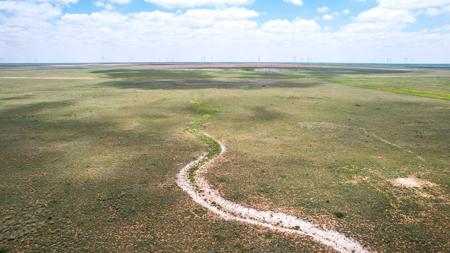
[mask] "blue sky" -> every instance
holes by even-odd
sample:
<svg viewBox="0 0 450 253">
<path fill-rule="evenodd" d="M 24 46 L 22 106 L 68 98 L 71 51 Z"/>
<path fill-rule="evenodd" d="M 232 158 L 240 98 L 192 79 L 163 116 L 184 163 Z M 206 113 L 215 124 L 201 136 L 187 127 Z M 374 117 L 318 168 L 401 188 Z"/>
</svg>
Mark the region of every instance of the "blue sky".
<svg viewBox="0 0 450 253">
<path fill-rule="evenodd" d="M 77 62 L 120 61 L 200 61 L 204 59 L 211 61 L 288 61 L 353 62 L 450 63 L 450 0 L 345 0 L 341 1 L 321 0 L 129 0 L 0 0 L 0 59 L 5 62 Z"/>
<path fill-rule="evenodd" d="M 294 19 L 298 17 L 321 20 L 321 17 L 325 14 L 331 14 L 335 12 L 341 12 L 348 9 L 351 13 L 355 14 L 376 6 L 376 1 L 359 1 L 355 0 L 341 1 L 324 0 L 308 1 L 301 5 L 297 5 L 281 0 L 258 0 L 244 6 L 257 11 L 262 14 L 255 20 L 262 22 L 280 18 L 287 19 Z M 143 0 L 132 0 L 127 4 L 112 4 L 114 10 L 123 13 L 128 13 L 146 11 L 165 10 L 169 10 L 173 11 L 174 9 L 169 9 L 154 3 L 150 3 Z M 77 3 L 68 5 L 64 8 L 64 12 L 69 13 L 88 13 L 98 11 L 102 11 L 103 7 L 96 6 L 95 3 L 101 1 L 89 0 L 79 0 Z M 333 22 L 321 22 L 325 25 L 329 25 L 336 28 L 351 21 L 351 15 L 339 15 L 334 17 Z M 317 10 L 322 7 L 328 7 L 330 10 L 326 13 L 322 13 Z M 217 6 L 206 6 L 210 8 L 217 8 Z"/>
</svg>

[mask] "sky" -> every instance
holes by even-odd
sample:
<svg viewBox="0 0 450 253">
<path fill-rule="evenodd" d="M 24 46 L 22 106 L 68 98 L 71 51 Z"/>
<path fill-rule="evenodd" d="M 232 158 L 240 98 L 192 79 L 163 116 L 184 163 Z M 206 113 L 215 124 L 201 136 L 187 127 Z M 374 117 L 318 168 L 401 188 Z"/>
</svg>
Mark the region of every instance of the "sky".
<svg viewBox="0 0 450 253">
<path fill-rule="evenodd" d="M 450 63 L 450 0 L 159 0 L 0 0 L 0 63 L 15 62 L 187 62 L 337 62 L 362 63 Z"/>
</svg>

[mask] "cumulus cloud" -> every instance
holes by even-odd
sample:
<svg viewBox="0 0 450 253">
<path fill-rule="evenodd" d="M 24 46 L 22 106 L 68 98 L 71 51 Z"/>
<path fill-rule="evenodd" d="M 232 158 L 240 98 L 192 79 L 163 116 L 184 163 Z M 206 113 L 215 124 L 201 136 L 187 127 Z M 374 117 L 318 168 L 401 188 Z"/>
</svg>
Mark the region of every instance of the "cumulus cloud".
<svg viewBox="0 0 450 253">
<path fill-rule="evenodd" d="M 131 0 L 110 0 L 108 1 L 114 4 L 127 4 L 131 2 Z"/>
<path fill-rule="evenodd" d="M 407 25 L 417 22 L 418 16 L 422 15 L 435 16 L 441 14 L 446 13 L 446 10 L 450 9 L 450 0 L 429 0 L 425 1 L 419 0 L 377 0 L 378 5 L 376 7 L 360 13 L 355 17 L 353 23 L 343 27 L 344 31 L 364 32 L 377 31 L 390 31 L 394 30 L 398 31 L 404 29 Z"/>
<path fill-rule="evenodd" d="M 450 14 L 450 5 L 449 5 L 438 8 L 427 8 L 424 13 L 426 15 L 430 17 L 433 17 L 444 14 Z"/>
<path fill-rule="evenodd" d="M 303 5 L 303 1 L 301 0 L 283 0 L 284 2 L 293 4 L 294 5 L 300 6 Z"/>
<path fill-rule="evenodd" d="M 367 11 L 361 13 L 355 18 L 359 22 L 381 22 L 402 23 L 412 23 L 416 21 L 415 15 L 406 10 L 398 9 L 378 8 L 374 8 Z"/>
<path fill-rule="evenodd" d="M 132 1 L 130 0 L 96 0 L 95 4 L 93 4 L 97 7 L 103 8 L 107 10 L 112 10 L 114 9 L 116 5 L 125 5 L 130 3 Z"/>
<path fill-rule="evenodd" d="M 21 26 L 29 26 L 33 25 L 34 21 L 39 23 L 46 20 L 58 17 L 62 14 L 61 7 L 44 1 L 35 2 L 31 1 L 30 2 L 24 1 L 4 1 L 0 3 L 0 10 L 9 17 L 4 24 L 14 25 Z"/>
<path fill-rule="evenodd" d="M 317 12 L 324 13 L 331 11 L 329 10 L 331 9 L 327 6 L 322 6 L 317 9 L 319 11 Z"/>
<path fill-rule="evenodd" d="M 327 15 L 323 15 L 322 18 L 322 19 L 326 21 L 330 21 L 334 19 L 334 16 L 333 15 L 325 14 Z"/>
<path fill-rule="evenodd" d="M 383 8 L 402 9 L 413 9 L 428 8 L 441 6 L 448 5 L 450 4 L 450 0 L 397 0 L 378 0 L 378 2 L 379 6 Z"/>
<path fill-rule="evenodd" d="M 251 3 L 255 0 L 145 0 L 146 2 L 154 4 L 168 8 L 186 8 L 202 6 L 231 6 L 246 5 Z"/>
<path fill-rule="evenodd" d="M 298 19 L 291 21 L 283 19 L 279 19 L 275 20 L 271 20 L 263 24 L 262 27 L 263 30 L 272 33 L 290 33 L 288 32 L 297 33 L 307 33 L 316 32 L 321 29 L 320 25 L 315 22 L 314 20 Z"/>
<path fill-rule="evenodd" d="M 320 20 L 307 19 L 300 17 L 292 19 L 276 19 L 259 22 L 257 18 L 262 14 L 245 6 L 213 8 L 193 8 L 174 11 L 168 10 L 122 13 L 110 10 L 88 13 L 62 13 L 64 6 L 76 2 L 67 0 L 53 0 L 17 1 L 0 1 L 0 56 L 6 61 L 29 61 L 36 58 L 41 61 L 74 62 L 99 61 L 104 57 L 106 61 L 128 61 L 132 56 L 135 61 L 156 61 L 160 60 L 189 61 L 200 60 L 203 56 L 224 61 L 244 61 L 255 60 L 259 56 L 265 61 L 292 61 L 293 56 L 329 61 L 353 61 L 362 62 L 374 59 L 383 60 L 388 56 L 392 58 L 408 56 L 414 57 L 418 61 L 450 61 L 450 29 L 445 27 L 418 32 L 404 32 L 401 27 L 416 21 L 420 12 L 424 12 L 429 8 L 443 9 L 446 5 L 409 9 L 391 8 L 379 6 L 361 13 L 352 18 L 352 23 L 338 30 L 327 29 L 319 24 Z"/>
</svg>

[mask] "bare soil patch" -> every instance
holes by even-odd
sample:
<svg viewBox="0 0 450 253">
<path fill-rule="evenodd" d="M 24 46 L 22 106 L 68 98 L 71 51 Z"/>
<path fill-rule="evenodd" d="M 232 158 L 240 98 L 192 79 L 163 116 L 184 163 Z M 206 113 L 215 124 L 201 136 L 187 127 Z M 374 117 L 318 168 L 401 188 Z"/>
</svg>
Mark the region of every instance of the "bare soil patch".
<svg viewBox="0 0 450 253">
<path fill-rule="evenodd" d="M 392 182 L 394 186 L 410 188 L 422 188 L 428 186 L 433 186 L 434 184 L 425 180 L 419 179 L 413 177 L 410 177 L 406 178 L 397 178 L 393 180 L 392 181 Z"/>
</svg>

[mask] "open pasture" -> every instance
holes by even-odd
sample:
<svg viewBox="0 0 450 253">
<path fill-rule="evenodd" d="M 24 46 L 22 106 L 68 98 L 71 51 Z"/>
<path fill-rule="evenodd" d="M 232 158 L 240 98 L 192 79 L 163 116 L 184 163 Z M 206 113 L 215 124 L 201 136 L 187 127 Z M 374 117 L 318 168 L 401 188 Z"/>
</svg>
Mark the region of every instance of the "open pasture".
<svg viewBox="0 0 450 253">
<path fill-rule="evenodd" d="M 209 166 L 205 178 L 226 199 L 247 207 L 286 213 L 341 233 L 356 240 L 370 251 L 387 252 L 446 252 L 450 247 L 449 215 L 450 173 L 450 67 L 414 66 L 248 64 L 234 65 L 120 65 L 0 65 L 0 252 L 17 251 L 63 252 L 96 251 L 179 252 L 328 252 L 330 248 L 306 236 L 281 233 L 263 227 L 225 220 L 197 204 L 176 184 L 176 177 L 180 169 L 213 146 L 208 141 L 192 134 L 192 130 L 206 132 L 224 144 L 228 150 Z"/>
</svg>

